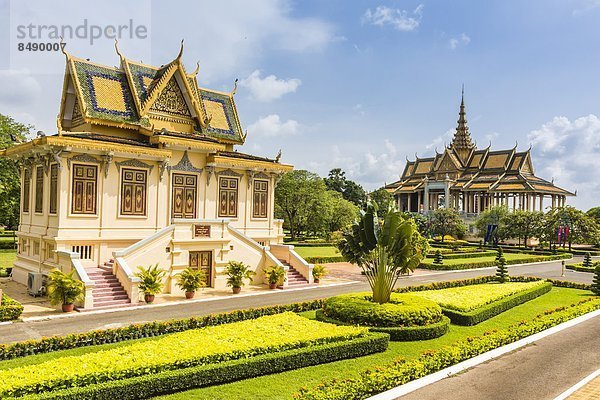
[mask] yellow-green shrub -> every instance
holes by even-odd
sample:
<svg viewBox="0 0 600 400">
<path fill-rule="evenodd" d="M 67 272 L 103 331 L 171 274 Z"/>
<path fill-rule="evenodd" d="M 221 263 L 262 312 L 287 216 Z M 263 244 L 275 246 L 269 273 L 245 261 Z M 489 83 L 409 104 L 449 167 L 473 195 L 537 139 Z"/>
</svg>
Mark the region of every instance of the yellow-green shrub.
<svg viewBox="0 0 600 400">
<path fill-rule="evenodd" d="M 32 368 L 28 366 L 14 368 L 0 371 L 0 397 L 37 393 L 60 388 L 73 387 L 155 373 L 170 370 L 214 363 L 325 343 L 347 340 L 365 335 L 369 331 L 365 328 L 332 325 L 306 319 L 293 313 L 284 313 L 251 320 L 181 332 L 142 342 L 138 342 L 125 346 L 81 355 L 58 358 L 41 363 Z"/>
</svg>

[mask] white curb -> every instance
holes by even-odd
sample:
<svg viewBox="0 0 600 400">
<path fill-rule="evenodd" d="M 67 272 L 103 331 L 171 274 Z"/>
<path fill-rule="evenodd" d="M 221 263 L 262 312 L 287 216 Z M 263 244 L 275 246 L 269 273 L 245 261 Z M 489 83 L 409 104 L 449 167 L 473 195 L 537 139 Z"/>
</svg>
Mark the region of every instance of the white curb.
<svg viewBox="0 0 600 400">
<path fill-rule="evenodd" d="M 184 304 L 191 304 L 245 297 L 270 295 L 275 294 L 292 292 L 297 291 L 348 285 L 358 283 L 361 281 L 349 281 L 347 282 L 334 283 L 318 286 L 312 286 L 304 288 L 285 289 L 284 291 L 274 290 L 270 291 L 246 293 L 240 294 L 233 296 L 217 296 L 209 298 L 184 300 L 168 302 L 156 304 L 147 304 L 111 309 L 94 310 L 53 315 L 33 317 L 27 317 L 21 318 L 21 321 L 26 322 L 49 320 L 65 318 L 75 318 L 81 316 L 123 312 L 142 309 L 148 309 L 160 307 L 173 306 Z M 9 321 L 10 324 L 15 321 Z"/>
<path fill-rule="evenodd" d="M 596 370 L 596 371 L 589 375 L 585 378 L 555 398 L 554 400 L 565 400 L 575 392 L 593 380 L 597 377 L 600 376 L 600 369 Z"/>
<path fill-rule="evenodd" d="M 431 384 L 483 363 L 494 359 L 546 337 L 571 327 L 595 317 L 600 316 L 600 310 L 596 310 L 553 327 L 510 344 L 495 349 L 432 374 L 373 396 L 368 400 L 393 400 Z"/>
</svg>

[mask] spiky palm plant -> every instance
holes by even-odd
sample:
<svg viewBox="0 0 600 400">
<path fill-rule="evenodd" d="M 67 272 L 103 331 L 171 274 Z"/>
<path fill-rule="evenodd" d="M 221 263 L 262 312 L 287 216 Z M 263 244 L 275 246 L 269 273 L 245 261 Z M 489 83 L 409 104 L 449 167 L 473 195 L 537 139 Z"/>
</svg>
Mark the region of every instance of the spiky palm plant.
<svg viewBox="0 0 600 400">
<path fill-rule="evenodd" d="M 365 273 L 373 293 L 373 301 L 382 304 L 389 302 L 391 293 L 400 274 L 414 271 L 426 254 L 429 246 L 426 239 L 419 234 L 413 221 L 405 217 L 391 205 L 383 219 L 377 218 L 377 206 L 368 202 L 366 210 L 361 211 L 361 216 L 353 225 L 350 230 L 344 233 L 343 238 L 338 245 L 341 253 L 348 261 L 359 265 Z"/>
</svg>

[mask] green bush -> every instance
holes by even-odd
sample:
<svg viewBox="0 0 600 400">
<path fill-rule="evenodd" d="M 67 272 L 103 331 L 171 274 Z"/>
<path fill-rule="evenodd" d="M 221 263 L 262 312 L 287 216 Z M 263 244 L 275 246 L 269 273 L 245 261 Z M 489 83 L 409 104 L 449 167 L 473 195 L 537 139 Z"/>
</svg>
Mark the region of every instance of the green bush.
<svg viewBox="0 0 600 400">
<path fill-rule="evenodd" d="M 320 264 L 331 263 L 344 262 L 346 261 L 344 257 L 342 256 L 323 257 L 317 256 L 313 256 L 315 257 L 308 257 L 304 258 L 307 263 L 314 264 Z"/>
<path fill-rule="evenodd" d="M 520 292 L 471 311 L 465 312 L 443 308 L 443 313 L 450 318 L 451 322 L 457 325 L 472 326 L 480 323 L 499 314 L 542 295 L 550 291 L 552 287 L 552 283 L 546 282 L 545 283 L 525 291 Z"/>
<path fill-rule="evenodd" d="M 390 334 L 390 341 L 408 341 L 427 340 L 436 338 L 445 335 L 449 328 L 450 320 L 448 317 L 442 316 L 442 318 L 439 322 L 423 326 L 401 327 L 369 327 L 370 332 L 378 332 Z M 349 325 L 348 323 L 340 321 L 327 317 L 323 311 L 324 310 L 316 310 L 316 319 L 320 321 L 340 325 Z"/>
<path fill-rule="evenodd" d="M 600 296 L 600 265 L 597 265 L 595 269 L 593 281 L 591 288 L 592 291 L 595 295 Z"/>
<path fill-rule="evenodd" d="M 441 252 L 438 250 L 436 250 L 433 261 L 433 264 L 438 265 L 443 265 L 443 259 L 444 259 Z"/>
<path fill-rule="evenodd" d="M 429 300 L 405 294 L 392 293 L 389 303 L 380 304 L 372 301 L 369 293 L 356 293 L 336 296 L 325 300 L 323 306 L 324 314 L 330 318 L 351 324 L 372 327 L 403 327 L 428 325 L 438 322 L 442 319 L 441 309 L 436 303 Z"/>
<path fill-rule="evenodd" d="M 307 319 L 296 314 L 290 312 L 249 320 L 177 333 L 146 341 L 132 343 L 125 346 L 72 356 L 54 358 L 36 365 L 34 375 L 29 365 L 0 370 L 0 396 L 19 396 L 32 393 L 37 393 L 69 387 L 80 387 L 95 383 L 116 380 L 177 369 L 223 362 L 298 348 L 349 340 L 366 335 L 368 331 L 365 327 L 337 326 Z"/>
<path fill-rule="evenodd" d="M 585 272 L 592 273 L 596 270 L 594 266 L 590 267 L 589 268 L 584 266 L 580 263 L 576 263 L 578 264 L 568 264 L 564 267 L 567 269 L 579 272 Z"/>
<path fill-rule="evenodd" d="M 584 258 L 582 265 L 584 267 L 588 268 L 592 268 L 593 266 L 592 257 L 590 252 L 586 252 Z"/>
<path fill-rule="evenodd" d="M 399 359 L 385 366 L 372 369 L 363 372 L 356 378 L 333 380 L 322 383 L 312 389 L 302 388 L 300 392 L 294 395 L 294 399 L 311 400 L 348 400 L 363 399 L 393 388 L 438 371 L 491 350 L 514 342 L 600 308 L 600 299 L 590 298 L 568 307 L 561 307 L 553 310 L 549 310 L 529 321 L 523 321 L 506 329 L 487 332 L 482 335 L 461 340 L 437 350 L 427 351 L 417 358 L 409 360 Z"/>
<path fill-rule="evenodd" d="M 446 265 L 435 265 L 431 263 L 421 263 L 419 267 L 432 270 L 457 270 L 479 268 L 496 267 L 496 260 L 492 261 L 476 262 L 467 262 L 462 264 Z M 558 260 L 571 258 L 571 254 L 560 254 L 558 255 L 551 255 L 528 258 L 507 260 L 507 265 L 527 263 L 533 263 L 537 262 Z"/>
<path fill-rule="evenodd" d="M 14 320 L 19 318 L 22 313 L 24 308 L 22 304 L 3 293 L 2 296 L 2 301 L 0 307 L 0 322 Z"/>
<path fill-rule="evenodd" d="M 448 254 L 444 254 L 443 258 L 448 260 L 453 259 L 457 259 L 466 258 L 464 259 L 472 258 L 476 258 L 487 257 L 496 254 L 496 252 L 492 251 L 476 251 L 478 252 L 458 253 Z"/>
<path fill-rule="evenodd" d="M 0 344 L 0 360 L 5 360 L 37 354 L 80 347 L 120 342 L 130 340 L 157 336 L 199 328 L 258 318 L 262 316 L 282 313 L 287 311 L 296 312 L 310 311 L 321 308 L 323 303 L 322 298 L 311 301 L 239 310 L 223 313 L 161 322 L 157 321 L 130 325 L 124 327 L 93 331 L 62 336 L 56 336 L 8 344 Z"/>
<path fill-rule="evenodd" d="M 244 379 L 296 369 L 385 351 L 388 346 L 388 335 L 379 333 L 369 333 L 364 336 L 341 342 L 330 343 L 267 354 L 245 359 L 239 359 L 216 364 L 206 365 L 169 371 L 126 379 L 61 390 L 22 397 L 21 400 L 47 400 L 51 399 L 70 400 L 113 400 L 117 399 L 124 400 L 145 399 L 160 395 L 202 387 L 238 381 Z"/>
</svg>

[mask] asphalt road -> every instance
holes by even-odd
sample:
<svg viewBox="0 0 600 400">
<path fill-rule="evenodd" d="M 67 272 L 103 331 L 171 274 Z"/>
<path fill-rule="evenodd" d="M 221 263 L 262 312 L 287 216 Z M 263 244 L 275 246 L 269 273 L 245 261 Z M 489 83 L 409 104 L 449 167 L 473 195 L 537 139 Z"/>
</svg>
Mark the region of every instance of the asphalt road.
<svg viewBox="0 0 600 400">
<path fill-rule="evenodd" d="M 269 292 L 263 295 L 240 297 L 231 297 L 220 300 L 156 307 L 152 306 L 139 309 L 126 309 L 116 312 L 97 314 L 80 314 L 70 317 L 0 325 L 0 344 L 31 339 L 38 339 L 44 336 L 62 335 L 100 329 L 123 326 L 135 323 L 190 317 L 241 309 L 298 302 L 364 290 L 368 290 L 368 284 L 363 282 L 344 285 L 327 287 L 319 287 L 303 290 Z M 530 264 L 523 266 L 509 267 L 509 275 L 527 275 L 566 280 L 591 284 L 593 274 L 567 271 L 565 277 L 561 278 L 561 262 L 548 263 Z M 495 268 L 488 268 L 470 271 L 432 272 L 425 275 L 420 274 L 401 278 L 398 282 L 398 286 L 408 286 L 432 282 L 467 278 L 495 274 Z"/>
<path fill-rule="evenodd" d="M 596 317 L 540 340 L 530 345 L 470 369 L 462 373 L 442 380 L 398 398 L 402 400 L 519 400 L 549 400 L 553 399 L 598 369 L 600 364 L 600 317 Z"/>
</svg>

